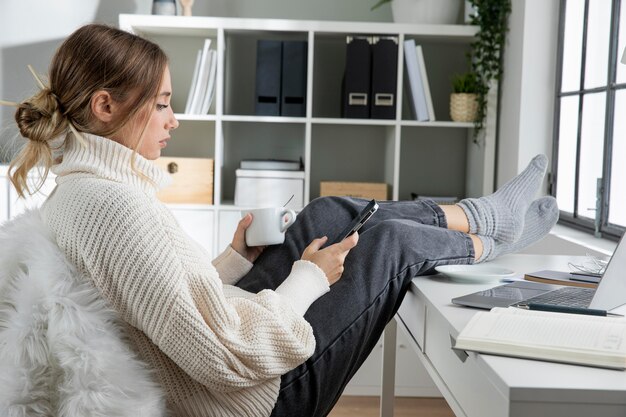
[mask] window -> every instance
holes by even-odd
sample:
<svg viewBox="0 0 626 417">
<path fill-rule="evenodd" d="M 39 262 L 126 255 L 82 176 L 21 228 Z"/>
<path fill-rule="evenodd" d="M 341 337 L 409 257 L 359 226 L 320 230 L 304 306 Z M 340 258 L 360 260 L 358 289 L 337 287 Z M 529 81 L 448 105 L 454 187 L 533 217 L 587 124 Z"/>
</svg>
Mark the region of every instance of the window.
<svg viewBox="0 0 626 417">
<path fill-rule="evenodd" d="M 561 222 L 591 231 L 597 235 L 616 238 L 622 235 L 626 227 L 626 65 L 619 63 L 626 44 L 626 2 L 622 8 L 621 0 L 561 0 L 555 118 L 553 187 L 552 192 L 556 196 L 561 212 Z"/>
</svg>

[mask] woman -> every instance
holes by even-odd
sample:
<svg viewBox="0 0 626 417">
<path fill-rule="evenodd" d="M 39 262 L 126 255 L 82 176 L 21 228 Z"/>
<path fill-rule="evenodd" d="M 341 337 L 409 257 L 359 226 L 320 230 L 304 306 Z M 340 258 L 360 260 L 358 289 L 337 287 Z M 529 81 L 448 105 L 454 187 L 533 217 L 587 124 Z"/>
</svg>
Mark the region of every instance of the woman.
<svg viewBox="0 0 626 417">
<path fill-rule="evenodd" d="M 27 193 L 26 175 L 32 167 L 42 165 L 57 174 L 57 187 L 42 207 L 42 216 L 66 258 L 92 282 L 124 322 L 133 347 L 154 370 L 174 416 L 324 416 L 331 410 L 346 384 L 365 359 L 400 304 L 412 277 L 431 272 L 436 265 L 482 262 L 524 247 L 545 235 L 555 222 L 558 212 L 554 198 L 545 197 L 531 203 L 543 179 L 548 160 L 537 156 L 525 171 L 493 195 L 477 199 L 467 199 L 455 206 L 440 207 L 431 202 L 382 202 L 379 210 L 360 232 L 325 248 L 326 239 L 341 230 L 367 202 L 348 198 L 318 198 L 305 207 L 287 233 L 284 245 L 262 248 L 246 246 L 243 233 L 253 220 L 249 215 L 240 221 L 231 245 L 214 261 L 185 235 L 165 206 L 157 200 L 154 193 L 168 182 L 167 175 L 149 161 L 157 159 L 178 123 L 170 106 L 172 91 L 167 59 L 158 45 L 122 31 L 101 25 L 87 25 L 74 32 L 55 53 L 50 69 L 50 86 L 17 106 L 16 121 L 28 143 L 11 165 L 11 179 L 19 194 Z"/>
</svg>

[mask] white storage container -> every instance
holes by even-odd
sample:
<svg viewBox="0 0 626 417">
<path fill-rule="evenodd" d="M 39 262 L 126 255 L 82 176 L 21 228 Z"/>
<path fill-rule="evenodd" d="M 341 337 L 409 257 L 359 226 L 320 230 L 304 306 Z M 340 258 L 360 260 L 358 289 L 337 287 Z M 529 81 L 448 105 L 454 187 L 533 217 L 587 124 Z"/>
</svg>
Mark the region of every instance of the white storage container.
<svg viewBox="0 0 626 417">
<path fill-rule="evenodd" d="M 288 207 L 295 209 L 301 209 L 304 204 L 304 171 L 257 170 L 252 170 L 236 169 L 235 199 L 234 203 L 238 206 L 255 207 L 276 207 L 284 205 L 294 195 Z"/>
</svg>

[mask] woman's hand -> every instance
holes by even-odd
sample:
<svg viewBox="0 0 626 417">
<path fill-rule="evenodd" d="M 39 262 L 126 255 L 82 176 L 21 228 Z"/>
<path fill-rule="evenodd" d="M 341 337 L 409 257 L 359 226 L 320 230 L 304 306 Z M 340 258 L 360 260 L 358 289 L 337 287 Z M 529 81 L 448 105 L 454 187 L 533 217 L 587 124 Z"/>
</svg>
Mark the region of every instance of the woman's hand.
<svg viewBox="0 0 626 417">
<path fill-rule="evenodd" d="M 231 245 L 235 251 L 236 251 L 250 262 L 254 262 L 264 250 L 265 246 L 248 247 L 245 241 L 245 230 L 249 227 L 252 222 L 252 214 L 250 212 L 239 221 L 239 222 L 232 241 Z"/>
<path fill-rule="evenodd" d="M 326 275 L 330 286 L 340 279 L 344 269 L 344 262 L 347 255 L 352 248 L 355 247 L 358 241 L 358 233 L 355 233 L 338 243 L 329 246 L 323 249 L 320 249 L 326 242 L 328 238 L 324 237 L 313 240 L 309 246 L 304 251 L 301 259 L 315 263 Z"/>
</svg>

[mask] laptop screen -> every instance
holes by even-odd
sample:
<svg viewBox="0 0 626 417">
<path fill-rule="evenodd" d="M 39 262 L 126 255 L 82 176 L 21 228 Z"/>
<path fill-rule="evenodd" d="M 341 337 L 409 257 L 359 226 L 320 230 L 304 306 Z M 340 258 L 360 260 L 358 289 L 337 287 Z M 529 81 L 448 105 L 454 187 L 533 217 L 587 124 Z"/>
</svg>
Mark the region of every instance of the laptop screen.
<svg viewBox="0 0 626 417">
<path fill-rule="evenodd" d="M 593 309 L 610 310 L 620 306 L 626 303 L 626 244 L 624 241 L 624 236 L 622 236 L 609 262 L 589 307 Z"/>
</svg>

